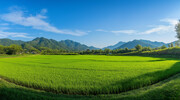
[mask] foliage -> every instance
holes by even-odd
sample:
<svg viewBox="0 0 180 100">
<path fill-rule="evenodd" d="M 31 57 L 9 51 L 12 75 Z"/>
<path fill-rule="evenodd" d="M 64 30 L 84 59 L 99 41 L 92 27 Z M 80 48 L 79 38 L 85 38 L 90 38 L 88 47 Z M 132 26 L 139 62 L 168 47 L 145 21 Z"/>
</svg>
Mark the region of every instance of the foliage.
<svg viewBox="0 0 180 100">
<path fill-rule="evenodd" d="M 0 39 L 0 45 L 7 46 L 9 46 L 13 44 L 20 45 L 24 43 L 25 42 L 20 40 L 16 40 L 4 39 Z"/>
<path fill-rule="evenodd" d="M 161 45 L 161 49 L 166 49 L 167 48 L 164 44 L 162 47 Z M 172 43 L 170 47 L 173 47 Z"/>
<path fill-rule="evenodd" d="M 4 46 L 0 45 L 0 54 L 6 54 L 13 55 L 14 53 L 14 55 L 18 54 L 22 54 L 23 52 L 23 50 L 21 46 L 17 45 Z"/>
<path fill-rule="evenodd" d="M 179 23 L 176 25 L 175 29 L 177 34 L 177 38 L 180 39 L 180 20 Z"/>
<path fill-rule="evenodd" d="M 138 51 L 142 51 L 143 46 L 142 48 L 142 46 L 138 44 L 138 45 L 135 46 L 136 50 Z"/>
</svg>

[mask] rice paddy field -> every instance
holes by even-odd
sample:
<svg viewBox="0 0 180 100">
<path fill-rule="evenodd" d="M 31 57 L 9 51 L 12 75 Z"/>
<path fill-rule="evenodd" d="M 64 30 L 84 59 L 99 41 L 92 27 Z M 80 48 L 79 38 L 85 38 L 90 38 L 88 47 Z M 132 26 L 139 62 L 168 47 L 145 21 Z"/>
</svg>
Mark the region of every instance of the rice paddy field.
<svg viewBox="0 0 180 100">
<path fill-rule="evenodd" d="M 146 86 L 151 85 L 158 82 L 168 78 L 180 72 L 180 64 L 178 59 L 172 58 L 161 58 L 133 56 L 111 56 L 89 55 L 29 55 L 31 56 L 5 57 L 0 57 L 0 77 L 5 80 L 23 86 L 36 89 L 59 94 L 69 94 L 88 95 L 111 94 L 117 94 L 131 90 L 137 89 Z"/>
</svg>

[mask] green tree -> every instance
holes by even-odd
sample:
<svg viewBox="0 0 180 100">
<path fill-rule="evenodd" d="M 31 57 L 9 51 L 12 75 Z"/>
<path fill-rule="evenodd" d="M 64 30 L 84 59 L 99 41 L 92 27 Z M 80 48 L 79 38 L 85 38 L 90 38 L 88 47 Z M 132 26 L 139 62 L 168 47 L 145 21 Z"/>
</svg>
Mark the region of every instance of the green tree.
<svg viewBox="0 0 180 100">
<path fill-rule="evenodd" d="M 153 49 L 150 47 L 144 47 L 143 46 L 142 51 L 151 51 Z"/>
<path fill-rule="evenodd" d="M 88 48 L 86 51 L 86 54 L 90 54 L 91 52 L 90 48 L 89 50 Z"/>
<path fill-rule="evenodd" d="M 111 50 L 107 48 L 103 51 L 107 54 L 108 54 L 112 51 Z"/>
<path fill-rule="evenodd" d="M 175 42 L 175 47 L 179 47 L 180 45 L 178 41 Z"/>
<path fill-rule="evenodd" d="M 126 46 L 125 51 L 126 52 L 130 51 L 129 50 Z"/>
<path fill-rule="evenodd" d="M 138 51 L 142 51 L 142 46 L 138 44 L 138 45 L 135 46 L 135 49 Z"/>
<path fill-rule="evenodd" d="M 171 43 L 171 47 L 174 47 L 173 43 Z"/>
<path fill-rule="evenodd" d="M 175 29 L 177 34 L 177 38 L 180 39 L 180 19 L 178 23 L 175 27 Z"/>
<path fill-rule="evenodd" d="M 164 45 L 160 47 L 162 48 L 160 49 L 163 49 L 168 48 Z"/>
<path fill-rule="evenodd" d="M 5 47 L 1 45 L 0 46 L 0 54 L 5 54 Z"/>
<path fill-rule="evenodd" d="M 13 44 L 13 45 L 8 46 L 6 49 L 6 53 L 11 55 L 14 54 L 21 54 L 23 50 L 21 46 Z"/>
</svg>

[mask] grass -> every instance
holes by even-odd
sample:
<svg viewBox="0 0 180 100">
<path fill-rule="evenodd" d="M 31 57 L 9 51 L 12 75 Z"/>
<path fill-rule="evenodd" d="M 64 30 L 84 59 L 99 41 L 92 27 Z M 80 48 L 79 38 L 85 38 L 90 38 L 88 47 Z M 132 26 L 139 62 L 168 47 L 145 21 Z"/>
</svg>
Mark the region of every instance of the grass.
<svg viewBox="0 0 180 100">
<path fill-rule="evenodd" d="M 0 79 L 0 99 L 3 100 L 15 100 L 13 99 L 20 100 L 72 100 L 70 99 L 76 100 L 74 99 L 81 100 L 87 100 L 91 99 L 96 100 L 102 99 L 113 100 L 152 100 L 179 100 L 180 96 L 180 74 L 177 74 L 177 75 L 162 81 L 156 84 L 146 87 L 130 91 L 123 93 L 117 94 L 99 95 L 95 96 L 93 95 L 89 96 L 75 95 L 68 95 L 47 93 L 47 92 L 37 90 L 24 87 L 13 84 Z"/>
<path fill-rule="evenodd" d="M 178 59 L 146 57 L 130 56 L 106 56 L 84 55 L 45 55 L 47 56 L 39 55 L 34 56 L 29 56 L 3 58 L 0 58 L 0 76 L 4 79 L 17 84 L 32 88 L 44 90 L 49 92 L 69 94 L 91 95 L 106 94 L 114 94 L 135 89 L 156 83 L 180 72 L 180 64 Z"/>
</svg>

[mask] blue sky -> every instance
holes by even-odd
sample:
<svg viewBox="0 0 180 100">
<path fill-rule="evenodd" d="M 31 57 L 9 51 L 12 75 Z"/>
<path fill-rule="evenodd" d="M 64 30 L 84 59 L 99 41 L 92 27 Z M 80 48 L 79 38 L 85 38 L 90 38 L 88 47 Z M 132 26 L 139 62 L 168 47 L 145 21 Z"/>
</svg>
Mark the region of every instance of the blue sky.
<svg viewBox="0 0 180 100">
<path fill-rule="evenodd" d="M 34 38 L 39 37 L 51 38 L 59 41 L 60 40 L 70 39 L 90 46 L 101 47 L 112 45 L 120 41 L 130 41 L 136 39 L 143 39 L 155 41 L 170 42 L 177 40 L 175 36 L 176 36 L 174 29 L 175 25 L 180 17 L 180 0 L 1 0 L 0 7 L 0 38 L 9 38 L 11 39 L 28 41 Z"/>
</svg>

